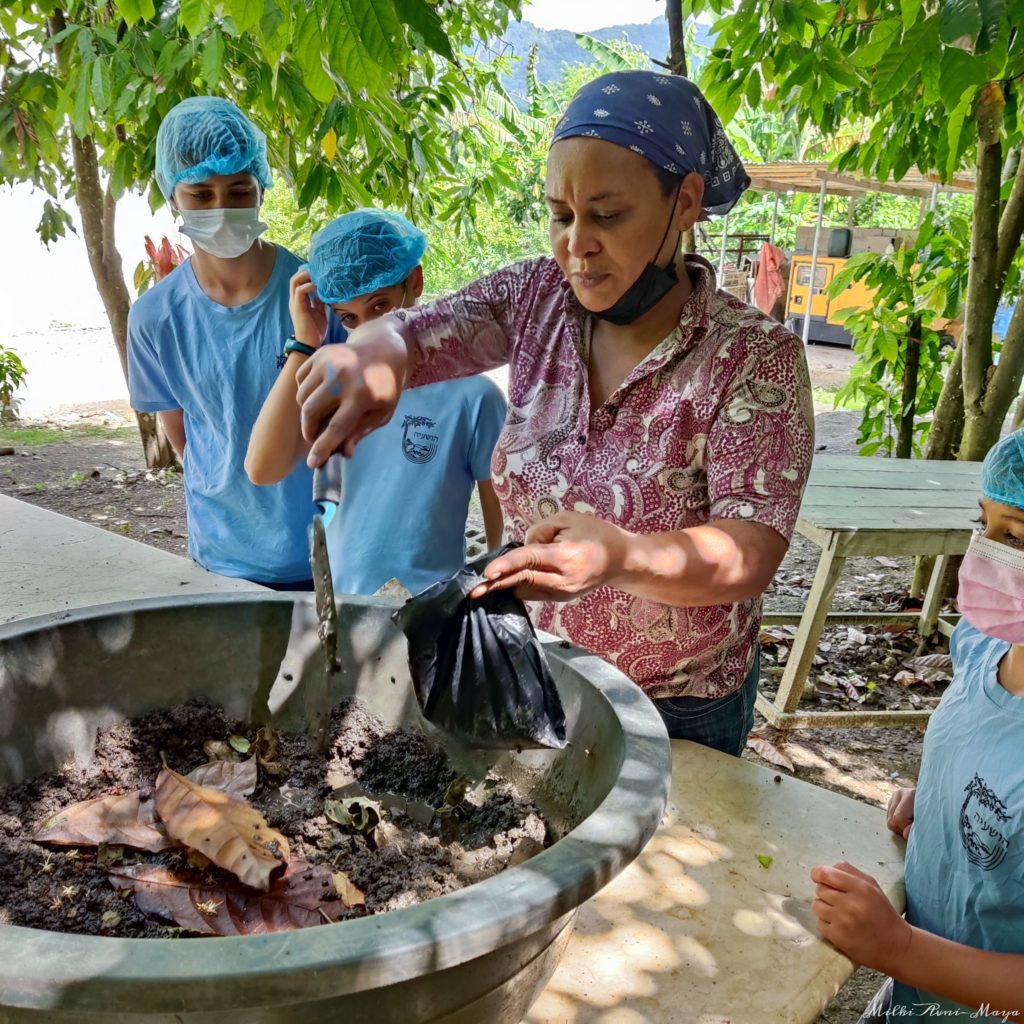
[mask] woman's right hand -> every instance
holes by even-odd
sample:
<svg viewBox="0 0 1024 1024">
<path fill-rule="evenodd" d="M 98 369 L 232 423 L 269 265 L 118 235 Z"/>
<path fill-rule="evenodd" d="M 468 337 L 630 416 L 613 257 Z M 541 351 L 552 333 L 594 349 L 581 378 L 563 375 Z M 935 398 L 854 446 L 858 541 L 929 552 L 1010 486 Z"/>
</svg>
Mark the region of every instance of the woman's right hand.
<svg viewBox="0 0 1024 1024">
<path fill-rule="evenodd" d="M 914 820 L 914 808 L 916 792 L 916 787 L 899 788 L 891 797 L 887 809 L 887 824 L 890 830 L 907 840 Z"/>
<path fill-rule="evenodd" d="M 312 347 L 319 348 L 325 339 L 328 328 L 328 314 L 323 302 L 319 298 L 307 267 L 296 272 L 290 280 L 289 308 L 292 320 L 294 335 L 297 340 Z"/>
<path fill-rule="evenodd" d="M 301 433 L 312 446 L 306 462 L 313 468 L 321 466 L 334 451 L 339 450 L 347 457 L 351 456 L 359 440 L 390 420 L 405 384 L 409 361 L 408 348 L 392 317 L 384 316 L 353 331 L 346 343 L 325 346 L 303 363 L 296 375 L 298 385 L 297 400 L 301 407 Z"/>
</svg>

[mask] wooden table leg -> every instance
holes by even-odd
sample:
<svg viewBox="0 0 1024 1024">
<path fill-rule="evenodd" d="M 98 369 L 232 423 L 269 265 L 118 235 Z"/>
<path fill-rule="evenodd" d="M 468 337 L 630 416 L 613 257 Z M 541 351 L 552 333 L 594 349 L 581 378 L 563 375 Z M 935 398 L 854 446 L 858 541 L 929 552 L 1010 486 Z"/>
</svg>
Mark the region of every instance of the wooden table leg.
<svg viewBox="0 0 1024 1024">
<path fill-rule="evenodd" d="M 804 684 L 808 676 L 834 595 L 839 578 L 846 561 L 846 556 L 837 554 L 839 535 L 832 533 L 827 547 L 823 548 L 815 576 L 774 703 L 778 711 L 791 712 L 796 710 L 802 696 Z"/>
<path fill-rule="evenodd" d="M 923 641 L 932 636 L 936 631 L 943 598 L 943 582 L 952 556 L 943 555 L 936 558 L 933 570 L 926 593 L 919 621 L 919 633 Z"/>
</svg>

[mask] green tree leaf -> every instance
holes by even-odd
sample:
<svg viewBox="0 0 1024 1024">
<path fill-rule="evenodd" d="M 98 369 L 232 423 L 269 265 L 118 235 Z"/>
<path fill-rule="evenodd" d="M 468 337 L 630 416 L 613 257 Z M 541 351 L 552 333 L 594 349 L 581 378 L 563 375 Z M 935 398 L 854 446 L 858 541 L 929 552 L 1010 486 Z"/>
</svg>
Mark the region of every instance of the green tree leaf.
<svg viewBox="0 0 1024 1024">
<path fill-rule="evenodd" d="M 234 22 L 239 35 L 243 35 L 260 23 L 263 12 L 263 0 L 226 0 L 226 7 Z"/>
<path fill-rule="evenodd" d="M 940 37 L 945 44 L 958 45 L 967 40 L 969 44 L 966 48 L 973 49 L 973 44 L 981 31 L 983 22 L 979 0 L 942 0 L 940 12 Z"/>
<path fill-rule="evenodd" d="M 878 62 L 872 97 L 877 104 L 885 104 L 904 91 L 914 76 L 921 68 L 923 61 L 923 53 L 919 46 L 918 33 L 912 29 L 904 37 L 901 43 L 893 45 Z"/>
<path fill-rule="evenodd" d="M 208 26 L 210 11 L 208 0 L 182 0 L 178 16 L 180 22 L 191 36 L 199 36 Z"/>
<path fill-rule="evenodd" d="M 429 48 L 449 60 L 455 60 L 455 56 L 441 20 L 436 10 L 425 0 L 395 0 L 395 10 L 401 22 L 420 35 Z"/>
<path fill-rule="evenodd" d="M 211 88 L 215 87 L 220 80 L 223 73 L 224 55 L 224 38 L 218 30 L 214 28 L 202 49 L 202 64 L 203 78 Z"/>
</svg>

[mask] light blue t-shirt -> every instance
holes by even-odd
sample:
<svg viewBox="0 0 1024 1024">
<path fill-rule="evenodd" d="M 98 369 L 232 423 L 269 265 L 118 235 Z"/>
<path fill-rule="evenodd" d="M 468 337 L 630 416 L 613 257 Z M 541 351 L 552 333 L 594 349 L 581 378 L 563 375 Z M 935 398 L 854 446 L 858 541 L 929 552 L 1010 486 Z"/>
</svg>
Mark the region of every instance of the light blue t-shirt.
<svg viewBox="0 0 1024 1024">
<path fill-rule="evenodd" d="M 343 468 L 343 501 L 327 532 L 335 593 L 372 594 L 394 577 L 414 594 L 462 567 L 465 561 L 465 527 L 474 483 L 491 478 L 491 455 L 504 424 L 506 403 L 501 391 L 489 378 L 478 376 L 431 384 L 405 391 L 390 422 L 363 439 Z"/>
<path fill-rule="evenodd" d="M 128 326 L 129 386 L 133 408 L 147 413 L 183 409 L 186 440 L 184 475 L 190 554 L 201 566 L 221 575 L 274 583 L 297 582 L 310 579 L 307 531 L 312 515 L 312 473 L 301 460 L 288 478 L 273 487 L 250 484 L 243 465 L 253 424 L 278 375 L 283 344 L 293 330 L 288 307 L 290 277 L 301 267 L 301 260 L 279 245 L 272 275 L 261 293 L 244 305 L 229 308 L 213 301 L 200 287 L 189 259 L 143 295 L 131 307 Z M 329 341 L 337 340 L 344 332 L 334 326 Z"/>
<path fill-rule="evenodd" d="M 1024 954 L 1024 698 L 1011 694 L 998 683 L 998 664 L 1011 645 L 983 634 L 962 620 L 954 632 L 951 644 L 955 676 L 928 724 L 906 860 L 907 919 L 916 926 L 956 942 L 987 951 Z M 985 1014 L 896 982 L 889 1022 L 923 1019 L 1000 1021 L 1004 1018 Z"/>
</svg>

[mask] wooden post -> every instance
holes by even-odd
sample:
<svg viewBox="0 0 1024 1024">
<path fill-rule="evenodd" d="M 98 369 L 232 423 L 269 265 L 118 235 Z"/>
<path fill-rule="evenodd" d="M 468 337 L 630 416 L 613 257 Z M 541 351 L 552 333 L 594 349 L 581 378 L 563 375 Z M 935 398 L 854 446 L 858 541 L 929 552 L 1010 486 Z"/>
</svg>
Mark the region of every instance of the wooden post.
<svg viewBox="0 0 1024 1024">
<path fill-rule="evenodd" d="M 811 314 L 815 289 L 815 283 L 817 264 L 819 254 L 821 230 L 824 213 L 824 205 L 828 182 L 822 181 L 819 194 L 819 201 L 812 252 L 812 257 L 808 290 L 807 306 L 805 311 L 802 334 L 803 343 L 807 346 L 809 339 Z"/>
</svg>

